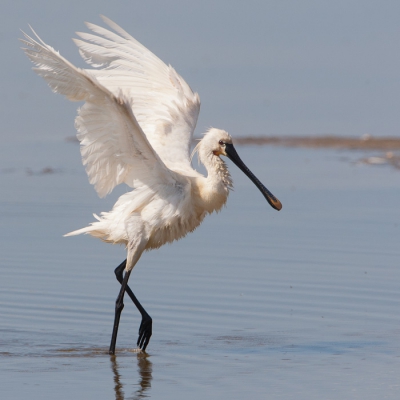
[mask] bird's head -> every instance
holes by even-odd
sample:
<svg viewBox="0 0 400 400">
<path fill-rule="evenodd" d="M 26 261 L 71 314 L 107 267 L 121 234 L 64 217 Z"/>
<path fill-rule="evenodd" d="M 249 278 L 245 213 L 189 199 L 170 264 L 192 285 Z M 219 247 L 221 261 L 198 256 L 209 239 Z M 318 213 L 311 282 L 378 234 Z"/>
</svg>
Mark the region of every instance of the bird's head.
<svg viewBox="0 0 400 400">
<path fill-rule="evenodd" d="M 218 156 L 222 155 L 227 156 L 225 149 L 226 149 L 226 144 L 232 144 L 232 138 L 226 131 L 214 128 L 210 128 L 204 136 L 202 140 L 202 145 L 205 150 L 210 154 L 212 153 L 213 155 Z"/>
<path fill-rule="evenodd" d="M 204 160 L 210 157 L 226 156 L 248 176 L 261 192 L 272 207 L 278 211 L 282 208 L 282 204 L 256 177 L 243 162 L 236 151 L 233 145 L 231 136 L 226 131 L 214 128 L 210 128 L 193 152 L 198 151 L 200 159 Z"/>
</svg>

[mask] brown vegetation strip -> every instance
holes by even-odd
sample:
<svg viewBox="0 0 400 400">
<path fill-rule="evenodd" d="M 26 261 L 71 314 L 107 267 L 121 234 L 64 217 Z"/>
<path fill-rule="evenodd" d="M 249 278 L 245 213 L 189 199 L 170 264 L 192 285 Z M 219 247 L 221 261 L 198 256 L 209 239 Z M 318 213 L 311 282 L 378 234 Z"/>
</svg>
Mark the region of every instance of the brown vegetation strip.
<svg viewBox="0 0 400 400">
<path fill-rule="evenodd" d="M 369 150 L 400 150 L 400 138 L 394 137 L 381 137 L 379 138 L 366 135 L 360 138 L 333 136 L 309 136 L 297 137 L 284 136 L 280 137 L 274 136 L 266 137 L 249 137 L 235 138 L 233 142 L 242 145 L 271 145 L 287 147 L 320 148 L 352 149 Z"/>
<path fill-rule="evenodd" d="M 359 138 L 353 137 L 329 136 L 269 136 L 247 137 L 240 137 L 234 138 L 234 143 L 240 145 L 270 145 L 286 147 L 319 148 L 353 149 L 368 150 L 381 150 L 385 151 L 396 150 L 400 150 L 400 137 L 373 137 L 369 135 L 365 135 Z M 65 141 L 72 142 L 78 142 L 76 136 L 68 136 Z M 199 138 L 194 140 L 193 144 L 197 144 Z"/>
</svg>

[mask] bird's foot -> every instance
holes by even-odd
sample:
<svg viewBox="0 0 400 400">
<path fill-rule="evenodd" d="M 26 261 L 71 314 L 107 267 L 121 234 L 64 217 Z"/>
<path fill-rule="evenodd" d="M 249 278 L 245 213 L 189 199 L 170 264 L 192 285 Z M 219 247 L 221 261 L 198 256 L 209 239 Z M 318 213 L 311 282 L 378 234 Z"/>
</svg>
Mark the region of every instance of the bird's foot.
<svg viewBox="0 0 400 400">
<path fill-rule="evenodd" d="M 143 315 L 139 331 L 139 335 L 137 343 L 137 346 L 144 352 L 149 342 L 152 335 L 152 318 L 148 315 L 144 316 Z"/>
</svg>

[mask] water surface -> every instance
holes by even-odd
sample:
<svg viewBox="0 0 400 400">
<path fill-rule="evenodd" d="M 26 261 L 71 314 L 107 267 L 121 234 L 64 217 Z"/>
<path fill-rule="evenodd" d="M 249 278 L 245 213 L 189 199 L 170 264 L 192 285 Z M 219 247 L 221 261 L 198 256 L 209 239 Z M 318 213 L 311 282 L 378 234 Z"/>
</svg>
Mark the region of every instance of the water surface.
<svg viewBox="0 0 400 400">
<path fill-rule="evenodd" d="M 78 148 L 74 143 L 36 141 L 29 143 L 8 143 L 1 149 L 0 174 L 1 265 L 0 294 L 0 384 L 4 398 L 55 399 L 161 399 L 343 399 L 398 399 L 400 394 L 400 327 L 399 172 L 394 169 L 353 164 L 359 155 L 331 150 L 286 149 L 250 146 L 237 148 L 243 159 L 284 205 L 281 213 L 271 209 L 253 185 L 234 165 L 230 165 L 235 184 L 226 209 L 208 218 L 200 228 L 183 240 L 144 255 L 131 274 L 131 286 L 154 320 L 154 333 L 146 355 L 134 353 L 140 319 L 134 307 L 127 299 L 121 322 L 115 358 L 107 354 L 112 327 L 114 303 L 119 287 L 112 270 L 126 257 L 123 248 L 105 244 L 89 237 L 62 238 L 63 234 L 93 221 L 91 214 L 108 210 L 125 187 L 101 201 L 89 184 L 80 162 Z"/>
</svg>

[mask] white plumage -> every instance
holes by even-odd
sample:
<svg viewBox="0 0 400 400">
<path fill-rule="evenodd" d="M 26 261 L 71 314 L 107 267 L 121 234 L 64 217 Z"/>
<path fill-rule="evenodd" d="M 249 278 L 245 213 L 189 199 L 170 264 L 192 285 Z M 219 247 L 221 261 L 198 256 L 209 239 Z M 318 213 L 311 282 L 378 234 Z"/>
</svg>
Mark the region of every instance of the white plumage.
<svg viewBox="0 0 400 400">
<path fill-rule="evenodd" d="M 117 322 L 117 312 L 110 352 L 114 354 L 116 335 L 125 289 L 136 304 L 143 317 L 138 344 L 144 351 L 151 337 L 151 319 L 134 297 L 127 285 L 130 272 L 144 251 L 155 248 L 184 236 L 199 226 L 206 214 L 219 210 L 226 202 L 232 183 L 228 170 L 220 155 L 227 156 L 249 176 L 272 206 L 279 210 L 282 205 L 243 164 L 232 145 L 232 139 L 226 131 L 211 128 L 195 148 L 208 173 L 206 178 L 191 167 L 190 147 L 200 108 L 200 99 L 172 67 L 168 66 L 116 24 L 107 18 L 101 17 L 115 32 L 93 24 L 86 24 L 93 33 L 78 33 L 79 39 L 74 39 L 81 55 L 93 69 L 81 69 L 74 66 L 36 35 L 36 40 L 25 34 L 25 52 L 35 65 L 34 70 L 45 79 L 53 91 L 66 96 L 69 100 L 86 102 L 79 110 L 75 123 L 83 161 L 89 180 L 101 198 L 111 192 L 115 186 L 124 183 L 135 189 L 120 197 L 110 212 L 104 212 L 89 226 L 70 233 L 65 236 L 87 233 L 108 242 L 124 244 L 127 249 L 127 261 L 116 270 L 117 277 L 122 285 L 117 301 L 120 309 Z M 122 283 L 122 266 L 127 271 Z M 143 327 L 150 322 L 150 330 Z"/>
</svg>

